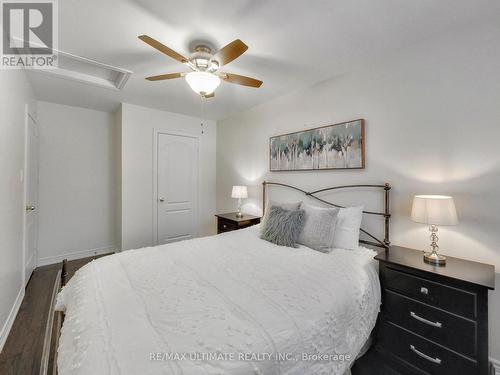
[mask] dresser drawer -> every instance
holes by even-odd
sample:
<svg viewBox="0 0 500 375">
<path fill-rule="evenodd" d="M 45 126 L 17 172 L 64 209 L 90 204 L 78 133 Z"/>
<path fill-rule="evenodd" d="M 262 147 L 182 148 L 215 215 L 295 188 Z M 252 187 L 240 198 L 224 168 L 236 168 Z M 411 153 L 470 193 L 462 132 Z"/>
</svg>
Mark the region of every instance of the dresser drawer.
<svg viewBox="0 0 500 375">
<path fill-rule="evenodd" d="M 451 374 L 456 375 L 470 375 L 478 373 L 477 362 L 464 357 L 420 337 L 406 330 L 388 322 L 384 322 L 384 334 L 380 339 L 383 347 L 402 360 L 430 374 L 443 375 Z"/>
<path fill-rule="evenodd" d="M 476 300 L 476 294 L 474 293 L 451 287 L 438 283 L 427 280 L 386 267 L 381 274 L 381 280 L 384 287 L 395 291 L 431 305 L 462 316 L 473 319 L 477 319 Z"/>
<path fill-rule="evenodd" d="M 386 289 L 384 296 L 383 309 L 384 318 L 417 334 L 469 357 L 475 358 L 477 352 L 476 343 L 476 322 L 469 320 L 460 317 L 429 306 L 415 300 L 396 293 Z"/>
</svg>

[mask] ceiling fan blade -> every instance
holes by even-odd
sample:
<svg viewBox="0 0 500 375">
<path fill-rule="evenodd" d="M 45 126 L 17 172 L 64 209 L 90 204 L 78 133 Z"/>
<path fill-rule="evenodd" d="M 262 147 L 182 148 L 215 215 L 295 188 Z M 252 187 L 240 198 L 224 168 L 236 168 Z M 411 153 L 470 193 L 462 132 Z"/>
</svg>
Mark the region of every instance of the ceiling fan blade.
<svg viewBox="0 0 500 375">
<path fill-rule="evenodd" d="M 168 47 L 156 40 L 152 38 L 147 35 L 139 35 L 138 38 L 159 51 L 172 58 L 182 63 L 186 63 L 188 60 L 183 56 Z"/>
<path fill-rule="evenodd" d="M 206 99 L 215 97 L 215 92 L 212 93 L 207 95 L 202 96 Z"/>
<path fill-rule="evenodd" d="M 183 73 L 171 73 L 169 74 L 164 74 L 155 76 L 147 77 L 144 79 L 151 81 L 156 81 L 172 79 L 179 78 L 183 76 Z"/>
<path fill-rule="evenodd" d="M 244 53 L 249 47 L 238 38 L 224 47 L 215 54 L 212 59 L 218 60 L 219 66 L 225 65 L 232 61 Z"/>
<path fill-rule="evenodd" d="M 233 83 L 241 85 L 250 87 L 259 88 L 263 83 L 263 81 L 248 77 L 235 74 L 227 73 L 221 73 L 221 74 L 220 78 L 227 82 Z"/>
</svg>

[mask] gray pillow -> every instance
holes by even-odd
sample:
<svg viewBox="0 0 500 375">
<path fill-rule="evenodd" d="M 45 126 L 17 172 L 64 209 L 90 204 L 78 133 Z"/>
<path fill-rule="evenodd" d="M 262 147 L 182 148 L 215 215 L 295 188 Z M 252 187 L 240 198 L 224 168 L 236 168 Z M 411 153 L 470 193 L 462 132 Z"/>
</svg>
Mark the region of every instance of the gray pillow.
<svg viewBox="0 0 500 375">
<path fill-rule="evenodd" d="M 305 204 L 302 204 L 301 209 L 305 211 L 305 222 L 304 227 L 299 238 L 298 243 L 302 244 L 310 248 L 323 252 L 328 252 L 332 247 L 335 232 L 337 217 L 340 210 L 337 208 L 318 207 Z"/>
<path fill-rule="evenodd" d="M 284 203 L 271 200 L 268 200 L 266 205 L 266 209 L 264 213 L 264 215 L 261 221 L 261 227 L 264 227 L 268 217 L 269 213 L 271 207 L 276 206 L 280 207 L 286 210 L 299 210 L 301 203 L 302 205 L 302 201 Z"/>
<path fill-rule="evenodd" d="M 278 206 L 271 206 L 268 211 L 267 219 L 262 228 L 261 234 L 261 238 L 268 241 L 281 246 L 297 247 L 297 241 L 304 226 L 305 214 L 304 210 L 286 210 Z"/>
</svg>

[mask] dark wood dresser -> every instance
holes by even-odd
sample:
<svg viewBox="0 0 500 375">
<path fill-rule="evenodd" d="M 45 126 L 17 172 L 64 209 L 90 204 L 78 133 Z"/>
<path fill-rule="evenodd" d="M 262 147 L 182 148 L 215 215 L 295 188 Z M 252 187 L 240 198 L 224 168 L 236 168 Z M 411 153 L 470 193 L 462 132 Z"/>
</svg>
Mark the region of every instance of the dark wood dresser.
<svg viewBox="0 0 500 375">
<path fill-rule="evenodd" d="M 231 231 L 240 229 L 255 225 L 260 223 L 260 217 L 245 214 L 240 218 L 236 217 L 237 212 L 227 213 L 214 215 L 217 217 L 217 232 L 218 234 Z"/>
<path fill-rule="evenodd" d="M 447 256 L 446 266 L 437 267 L 424 262 L 422 251 L 401 247 L 393 246 L 374 257 L 379 261 L 380 277 L 382 289 L 382 307 L 379 319 L 375 349 L 389 360 L 394 369 L 402 374 L 472 375 L 476 374 L 485 375 L 489 374 L 488 347 L 488 290 L 494 290 L 494 266 Z"/>
</svg>

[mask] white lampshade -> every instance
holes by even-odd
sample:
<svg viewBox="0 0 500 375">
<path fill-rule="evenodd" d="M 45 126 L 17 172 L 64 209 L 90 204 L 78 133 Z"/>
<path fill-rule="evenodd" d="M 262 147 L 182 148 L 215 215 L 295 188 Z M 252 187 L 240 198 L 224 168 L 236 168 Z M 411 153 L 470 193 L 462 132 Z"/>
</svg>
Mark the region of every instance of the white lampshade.
<svg viewBox="0 0 500 375">
<path fill-rule="evenodd" d="M 201 95 L 208 95 L 214 92 L 219 85 L 221 81 L 219 77 L 211 73 L 205 72 L 191 72 L 185 75 L 185 79 L 193 91 Z"/>
<path fill-rule="evenodd" d="M 414 197 L 411 215 L 412 220 L 416 222 L 433 225 L 456 225 L 458 221 L 457 214 L 453 198 L 449 196 L 433 195 L 417 195 Z"/>
<path fill-rule="evenodd" d="M 231 197 L 234 198 L 248 198 L 247 186 L 233 186 L 232 191 Z"/>
</svg>

